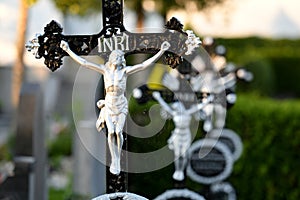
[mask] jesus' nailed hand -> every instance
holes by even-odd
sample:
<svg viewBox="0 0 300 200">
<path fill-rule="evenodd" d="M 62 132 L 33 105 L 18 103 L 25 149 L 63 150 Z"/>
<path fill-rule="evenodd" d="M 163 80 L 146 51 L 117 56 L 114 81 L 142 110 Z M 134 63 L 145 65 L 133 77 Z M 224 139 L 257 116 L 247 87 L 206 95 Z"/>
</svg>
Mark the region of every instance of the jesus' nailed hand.
<svg viewBox="0 0 300 200">
<path fill-rule="evenodd" d="M 153 56 L 141 63 L 131 66 L 126 66 L 126 62 L 123 51 L 117 50 L 112 51 L 106 64 L 92 63 L 77 55 L 70 49 L 68 43 L 65 41 L 61 41 L 60 47 L 73 59 L 79 64 L 102 74 L 104 78 L 104 84 L 106 93 L 104 102 L 101 102 L 102 106 L 96 125 L 97 129 L 100 131 L 103 123 L 106 123 L 108 134 L 108 144 L 111 156 L 110 173 L 117 175 L 121 172 L 120 162 L 120 158 L 123 142 L 123 135 L 122 133 L 128 111 L 128 103 L 125 96 L 127 77 L 131 74 L 145 69 L 157 61 L 170 47 L 170 43 L 166 41 L 163 42 L 159 51 Z"/>
</svg>

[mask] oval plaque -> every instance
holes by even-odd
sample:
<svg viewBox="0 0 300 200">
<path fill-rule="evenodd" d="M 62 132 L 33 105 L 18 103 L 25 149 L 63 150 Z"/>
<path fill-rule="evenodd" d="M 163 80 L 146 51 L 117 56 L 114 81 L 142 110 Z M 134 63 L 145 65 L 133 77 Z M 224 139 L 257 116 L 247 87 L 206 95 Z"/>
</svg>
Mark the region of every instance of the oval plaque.
<svg viewBox="0 0 300 200">
<path fill-rule="evenodd" d="M 168 190 L 154 199 L 155 200 L 204 200 L 206 199 L 197 193 L 192 191 L 191 191 L 187 189 L 171 189 L 173 190 Z"/>
<path fill-rule="evenodd" d="M 105 194 L 92 199 L 93 200 L 109 200 L 114 199 L 114 200 L 118 199 L 119 200 L 119 199 L 130 200 L 149 200 L 146 198 L 132 193 L 126 192 L 116 192 L 118 193 Z"/>
<path fill-rule="evenodd" d="M 223 129 L 221 133 L 220 132 L 219 130 L 214 130 L 209 133 L 209 136 L 214 138 L 214 137 L 218 138 L 219 141 L 223 143 L 228 147 L 232 154 L 233 160 L 236 161 L 240 157 L 242 153 L 243 145 L 241 139 L 238 134 L 237 134 L 233 131 L 230 129 Z"/>
<path fill-rule="evenodd" d="M 227 182 L 220 182 L 222 183 L 217 183 L 210 186 L 210 199 L 217 199 L 232 200 L 236 200 L 236 193 L 232 185 Z"/>
<path fill-rule="evenodd" d="M 189 157 L 190 161 L 187 167 L 187 175 L 193 180 L 199 183 L 206 184 L 210 184 L 222 181 L 228 177 L 232 171 L 233 161 L 232 155 L 228 147 L 224 144 L 214 139 L 201 139 L 192 144 L 189 150 Z"/>
</svg>

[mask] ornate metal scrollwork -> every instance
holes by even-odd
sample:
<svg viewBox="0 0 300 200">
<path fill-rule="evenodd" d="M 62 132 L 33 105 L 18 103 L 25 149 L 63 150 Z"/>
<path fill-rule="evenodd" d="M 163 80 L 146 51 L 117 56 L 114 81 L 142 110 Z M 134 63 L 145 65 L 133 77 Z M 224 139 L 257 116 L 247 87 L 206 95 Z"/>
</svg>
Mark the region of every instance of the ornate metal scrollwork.
<svg viewBox="0 0 300 200">
<path fill-rule="evenodd" d="M 194 40 L 190 40 L 190 35 L 194 36 L 193 33 L 183 31 L 183 25 L 174 17 L 169 20 L 165 25 L 166 31 L 163 33 L 146 33 L 142 34 L 130 33 L 126 31 L 123 25 L 123 0 L 103 0 L 103 28 L 98 34 L 90 35 L 75 35 L 67 36 L 62 34 L 63 28 L 54 20 L 47 24 L 44 30 L 44 34 L 37 36 L 26 44 L 27 51 L 32 51 L 36 58 L 40 58 L 44 57 L 46 66 L 52 71 L 57 70 L 62 64 L 62 58 L 67 54 L 59 47 L 62 40 L 67 41 L 72 51 L 78 55 L 100 54 L 104 57 L 108 56 L 108 52 L 96 52 L 92 50 L 99 45 L 101 38 L 110 38 L 121 35 L 124 33 L 128 34 L 130 38 L 129 50 L 125 51 L 126 55 L 137 53 L 155 53 L 159 51 L 160 45 L 163 41 L 169 41 L 171 44 L 171 48 L 165 55 L 166 64 L 173 68 L 177 68 L 182 74 L 190 73 L 190 67 L 184 63 L 183 55 L 188 55 L 187 52 L 191 53 L 193 49 L 197 47 L 200 42 L 199 38 L 194 37 Z"/>
<path fill-rule="evenodd" d="M 47 67 L 52 71 L 57 70 L 62 64 L 62 58 L 67 54 L 60 48 L 60 44 L 62 40 L 66 41 L 70 44 L 70 48 L 78 55 L 88 55 L 92 50 L 92 49 L 96 47 L 98 43 L 97 42 L 96 35 L 87 36 L 81 35 L 83 36 L 66 36 L 62 34 L 63 29 L 60 24 L 53 20 L 44 28 L 44 35 L 38 35 L 33 39 L 26 44 L 27 50 L 33 52 L 36 58 L 40 58 L 44 57 L 45 61 L 44 62 Z"/>
<path fill-rule="evenodd" d="M 65 55 L 63 51 L 60 47 L 60 42 L 62 39 L 62 28 L 58 23 L 53 20 L 44 28 L 44 35 L 42 35 L 38 36 L 38 40 L 39 45 L 36 57 L 39 58 L 44 57 L 45 59 L 45 64 L 50 70 L 55 71 L 62 63 L 62 57 Z"/>
<path fill-rule="evenodd" d="M 184 32 L 183 29 L 183 24 L 181 24 L 179 20 L 177 18 L 173 17 L 165 24 L 165 28 L 166 28 L 170 30 L 174 30 L 182 33 L 186 35 L 188 34 Z"/>
<path fill-rule="evenodd" d="M 102 32 L 105 37 L 110 37 L 115 34 L 125 31 L 125 29 L 123 23 L 123 1 L 121 0 L 103 0 L 103 24 L 104 28 L 103 28 Z"/>
</svg>

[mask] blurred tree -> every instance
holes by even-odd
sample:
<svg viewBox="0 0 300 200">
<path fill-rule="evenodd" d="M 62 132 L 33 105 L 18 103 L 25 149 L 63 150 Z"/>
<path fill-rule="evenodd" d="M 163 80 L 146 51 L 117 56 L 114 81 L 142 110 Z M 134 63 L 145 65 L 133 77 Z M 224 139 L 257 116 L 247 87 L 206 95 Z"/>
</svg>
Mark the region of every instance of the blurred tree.
<svg viewBox="0 0 300 200">
<path fill-rule="evenodd" d="M 102 0 L 84 0 L 86 1 L 78 0 L 52 0 L 55 4 L 58 9 L 65 15 L 71 14 L 76 15 L 83 16 L 95 13 L 95 12 L 99 12 L 101 10 Z"/>
<path fill-rule="evenodd" d="M 221 4 L 227 0 L 168 0 L 124 0 L 125 4 L 134 11 L 136 12 L 137 16 L 137 28 L 143 28 L 143 24 L 145 13 L 143 4 L 148 1 L 152 1 L 155 5 L 155 9 L 166 19 L 167 11 L 173 8 L 187 8 L 188 4 L 192 2 L 197 8 L 197 9 L 201 10 L 212 7 L 216 5 Z M 71 14 L 83 16 L 97 12 L 101 10 L 102 0 L 88 0 L 84 1 L 84 3 L 80 0 L 53 0 L 58 9 L 62 11 L 63 14 Z"/>
<path fill-rule="evenodd" d="M 143 4 L 148 1 L 149 2 L 153 2 L 155 6 L 155 8 L 166 20 L 166 17 L 168 10 L 172 9 L 181 8 L 188 9 L 188 6 L 192 4 L 193 2 L 193 6 L 197 7 L 198 10 L 201 10 L 206 9 L 225 2 L 227 0 L 128 0 L 124 2 L 128 7 L 135 11 L 137 15 L 137 28 L 143 28 L 143 23 L 145 15 L 144 5 Z"/>
<path fill-rule="evenodd" d="M 15 111 L 19 103 L 19 97 L 22 84 L 23 80 L 24 68 L 24 62 L 23 58 L 25 46 L 24 47 L 25 41 L 27 24 L 28 12 L 29 7 L 37 1 L 38 0 L 20 0 L 19 11 L 19 16 L 17 28 L 17 34 L 16 39 L 17 37 L 16 46 L 16 59 L 13 67 L 12 78 L 12 88 L 11 92 L 12 104 Z"/>
</svg>

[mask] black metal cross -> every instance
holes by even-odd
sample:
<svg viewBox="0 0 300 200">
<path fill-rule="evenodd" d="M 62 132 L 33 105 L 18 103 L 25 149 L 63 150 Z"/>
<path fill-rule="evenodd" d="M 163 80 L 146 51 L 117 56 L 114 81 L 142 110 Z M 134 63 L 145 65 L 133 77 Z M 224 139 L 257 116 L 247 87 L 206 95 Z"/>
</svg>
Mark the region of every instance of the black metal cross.
<svg viewBox="0 0 300 200">
<path fill-rule="evenodd" d="M 171 46 L 166 57 L 166 63 L 173 68 L 177 68 L 182 73 L 190 73 L 191 68 L 186 66 L 180 66 L 183 60 L 182 55 L 187 51 L 185 43 L 187 39 L 188 34 L 183 31 L 183 25 L 175 18 L 173 18 L 165 24 L 166 31 L 162 33 L 131 33 L 126 30 L 123 24 L 123 0 L 102 0 L 103 18 L 103 28 L 99 33 L 91 35 L 62 35 L 63 29 L 60 24 L 53 20 L 44 28 L 44 34 L 38 36 L 28 43 L 25 47 L 30 51 L 35 51 L 34 54 L 38 59 L 43 57 L 45 59 L 44 64 L 52 71 L 57 70 L 62 64 L 62 58 L 67 55 L 60 47 L 60 42 L 63 40 L 67 41 L 72 51 L 79 55 L 97 55 L 106 58 L 113 49 L 120 49 L 125 52 L 125 56 L 128 55 L 138 53 L 154 53 L 158 51 L 162 42 L 166 41 L 170 42 Z"/>
<path fill-rule="evenodd" d="M 187 60 L 193 60 L 197 55 L 193 52 L 186 54 L 188 50 L 186 42 L 188 39 L 188 33 L 183 31 L 183 26 L 175 17 L 166 23 L 164 32 L 160 33 L 132 33 L 126 30 L 123 24 L 123 0 L 102 0 L 103 22 L 103 28 L 99 33 L 91 35 L 62 35 L 63 29 L 56 21 L 51 21 L 44 29 L 44 34 L 38 36 L 28 43 L 25 47 L 30 51 L 34 51 L 35 57 L 45 59 L 44 64 L 52 71 L 57 70 L 62 64 L 62 58 L 68 55 L 59 47 L 62 40 L 67 41 L 70 47 L 70 49 L 78 55 L 97 55 L 102 57 L 106 60 L 109 54 L 115 49 L 119 49 L 125 52 L 125 57 L 130 54 L 143 53 L 151 54 L 158 52 L 162 42 L 167 41 L 171 44 L 171 48 L 165 53 L 165 61 L 171 68 L 177 68 L 180 73 L 185 74 L 191 74 L 195 72 Z M 107 186 L 107 193 L 125 191 L 124 174 L 123 172 L 120 176 L 106 178 L 110 180 Z"/>
</svg>

